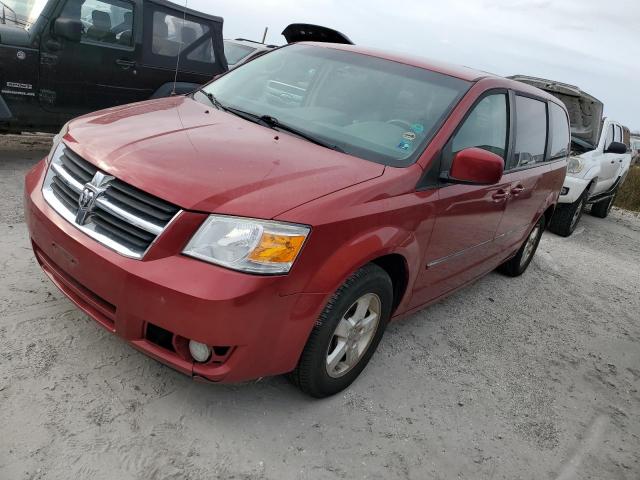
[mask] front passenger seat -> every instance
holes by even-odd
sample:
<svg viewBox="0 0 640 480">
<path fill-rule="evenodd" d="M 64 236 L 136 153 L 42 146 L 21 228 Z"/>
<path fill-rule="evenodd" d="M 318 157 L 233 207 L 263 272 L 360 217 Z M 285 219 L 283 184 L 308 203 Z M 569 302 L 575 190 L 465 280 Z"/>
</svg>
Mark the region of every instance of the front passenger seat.
<svg viewBox="0 0 640 480">
<path fill-rule="evenodd" d="M 86 37 L 91 40 L 103 42 L 114 42 L 116 36 L 111 32 L 112 26 L 111 18 L 108 13 L 96 10 L 92 11 L 92 19 L 93 25 L 87 29 Z"/>
</svg>

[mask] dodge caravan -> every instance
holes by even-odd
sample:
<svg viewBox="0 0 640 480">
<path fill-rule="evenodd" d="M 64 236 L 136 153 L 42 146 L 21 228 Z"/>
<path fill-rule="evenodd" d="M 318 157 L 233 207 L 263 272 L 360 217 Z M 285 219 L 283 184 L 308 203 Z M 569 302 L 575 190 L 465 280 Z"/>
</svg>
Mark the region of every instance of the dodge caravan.
<svg viewBox="0 0 640 480">
<path fill-rule="evenodd" d="M 90 114 L 69 123 L 57 136 L 50 154 L 26 176 L 26 213 L 33 249 L 42 269 L 66 296 L 98 323 L 148 355 L 194 378 L 214 382 L 237 382 L 286 373 L 306 393 L 319 398 L 341 391 L 358 377 L 374 354 L 388 323 L 430 305 L 497 268 L 511 277 L 523 274 L 531 262 L 543 232 L 555 209 L 565 176 L 571 140 L 567 112 L 560 100 L 531 86 L 467 69 L 386 54 L 348 45 L 300 43 L 283 47 L 230 71 L 193 94 L 143 102 Z"/>
</svg>

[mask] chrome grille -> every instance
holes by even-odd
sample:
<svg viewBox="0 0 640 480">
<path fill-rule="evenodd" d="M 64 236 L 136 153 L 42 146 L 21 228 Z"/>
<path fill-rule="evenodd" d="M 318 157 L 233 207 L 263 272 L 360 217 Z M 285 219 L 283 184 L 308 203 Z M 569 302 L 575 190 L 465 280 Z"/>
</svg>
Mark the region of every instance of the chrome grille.
<svg viewBox="0 0 640 480">
<path fill-rule="evenodd" d="M 81 209 L 81 198 L 88 185 L 96 178 L 102 174 L 98 168 L 83 159 L 65 145 L 61 143 L 52 157 L 50 167 L 43 188 L 43 194 L 48 203 L 63 217 L 82 231 L 104 245 L 127 257 L 141 259 L 158 237 L 179 213 L 179 208 L 154 196 L 148 194 L 118 179 L 109 179 L 95 200 L 84 224 L 79 223 L 78 214 Z"/>
</svg>

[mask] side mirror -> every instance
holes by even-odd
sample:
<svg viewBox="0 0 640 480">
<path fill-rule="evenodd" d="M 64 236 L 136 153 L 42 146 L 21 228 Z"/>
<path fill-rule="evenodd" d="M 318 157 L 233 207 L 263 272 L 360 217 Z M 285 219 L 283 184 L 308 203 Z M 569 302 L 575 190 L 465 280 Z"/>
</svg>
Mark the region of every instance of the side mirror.
<svg viewBox="0 0 640 480">
<path fill-rule="evenodd" d="M 609 146 L 605 151 L 604 153 L 623 154 L 627 153 L 627 148 L 625 144 L 620 142 L 612 142 Z"/>
<path fill-rule="evenodd" d="M 66 39 L 73 42 L 81 42 L 82 28 L 83 26 L 81 21 L 73 19 L 60 17 L 55 20 L 54 25 L 53 31 L 56 36 Z"/>
<path fill-rule="evenodd" d="M 491 152 L 478 148 L 468 148 L 457 153 L 453 160 L 448 176 L 445 180 L 452 183 L 457 183 L 475 185 L 493 185 L 498 183 L 501 179 L 504 173 L 504 160 L 499 156 Z"/>
</svg>

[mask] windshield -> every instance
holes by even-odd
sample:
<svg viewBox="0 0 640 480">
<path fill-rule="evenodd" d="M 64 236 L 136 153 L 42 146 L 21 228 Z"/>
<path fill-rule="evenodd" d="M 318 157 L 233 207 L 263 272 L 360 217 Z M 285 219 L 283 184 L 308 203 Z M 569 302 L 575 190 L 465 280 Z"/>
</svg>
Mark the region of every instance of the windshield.
<svg viewBox="0 0 640 480">
<path fill-rule="evenodd" d="M 307 45 L 292 45 L 274 51 L 237 68 L 204 88 L 205 92 L 214 96 L 221 105 L 259 116 L 268 116 L 317 140 L 353 155 L 390 166 L 406 166 L 414 162 L 440 127 L 454 106 L 470 87 L 469 82 L 408 65 L 352 52 Z"/>
<path fill-rule="evenodd" d="M 0 0 L 0 23 L 12 23 L 27 27 L 34 23 L 40 15 L 48 0 Z"/>
<path fill-rule="evenodd" d="M 224 41 L 224 50 L 228 65 L 232 66 L 235 65 L 247 57 L 254 52 L 256 48 L 238 44 L 230 41 Z"/>
</svg>

